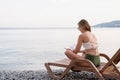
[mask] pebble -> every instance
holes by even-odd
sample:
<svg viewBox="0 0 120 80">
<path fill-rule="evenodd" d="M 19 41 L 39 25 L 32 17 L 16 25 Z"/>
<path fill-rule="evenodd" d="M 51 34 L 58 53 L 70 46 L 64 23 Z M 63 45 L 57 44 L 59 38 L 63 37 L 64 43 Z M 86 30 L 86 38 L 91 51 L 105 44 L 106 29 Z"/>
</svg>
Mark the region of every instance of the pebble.
<svg viewBox="0 0 120 80">
<path fill-rule="evenodd" d="M 0 71 L 0 80 L 55 80 L 53 79 L 49 76 L 49 75 L 46 70 L 38 71 L 28 70 L 30 71 Z M 98 78 L 94 73 L 90 72 L 84 72 L 86 71 L 80 72 L 75 72 L 69 71 L 62 80 L 98 80 Z M 63 71 L 61 70 L 56 70 L 54 71 L 56 75 L 61 75 L 59 74 Z M 117 80 L 115 79 L 107 79 L 109 78 L 105 79 L 106 80 Z"/>
</svg>

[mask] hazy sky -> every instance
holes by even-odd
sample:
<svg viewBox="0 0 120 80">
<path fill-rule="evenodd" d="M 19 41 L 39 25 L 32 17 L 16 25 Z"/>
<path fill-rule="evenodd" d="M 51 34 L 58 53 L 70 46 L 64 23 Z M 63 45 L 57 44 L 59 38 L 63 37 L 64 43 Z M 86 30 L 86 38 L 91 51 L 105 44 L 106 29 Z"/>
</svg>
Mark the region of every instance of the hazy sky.
<svg viewBox="0 0 120 80">
<path fill-rule="evenodd" d="M 107 22 L 120 19 L 120 0 L 0 0 L 0 27 L 37 27 L 45 27 L 43 26 L 50 27 L 61 27 L 59 26 L 65 27 L 63 26 L 70 27 L 75 27 L 80 19 L 87 19 L 91 25 L 92 25 L 103 22 Z"/>
</svg>

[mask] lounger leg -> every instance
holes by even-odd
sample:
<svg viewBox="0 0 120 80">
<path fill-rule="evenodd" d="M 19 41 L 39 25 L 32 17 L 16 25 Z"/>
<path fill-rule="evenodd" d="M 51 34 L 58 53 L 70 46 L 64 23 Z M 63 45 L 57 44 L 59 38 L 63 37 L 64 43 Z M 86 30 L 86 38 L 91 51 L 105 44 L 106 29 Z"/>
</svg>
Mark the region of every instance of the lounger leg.
<svg viewBox="0 0 120 80">
<path fill-rule="evenodd" d="M 104 77 L 103 76 L 95 67 L 91 66 L 94 72 L 95 73 L 96 73 L 97 77 L 98 75 L 99 80 L 104 80 Z"/>
<path fill-rule="evenodd" d="M 55 75 L 52 71 L 50 67 L 50 64 L 46 63 L 45 62 L 45 66 L 47 70 L 47 71 L 51 77 L 55 79 L 59 79 L 60 77 Z"/>
<path fill-rule="evenodd" d="M 70 70 L 72 66 L 70 66 L 66 67 L 66 68 L 63 73 L 59 76 L 55 75 L 52 71 L 50 67 L 51 66 L 53 65 L 49 63 L 45 63 L 45 65 L 47 69 L 48 72 L 53 79 L 57 79 L 58 80 L 62 79 L 69 70 Z M 54 64 L 53 66 L 55 66 Z"/>
<path fill-rule="evenodd" d="M 61 75 L 60 78 L 61 79 L 65 76 L 72 67 L 72 65 L 69 65 L 64 71 Z"/>
</svg>

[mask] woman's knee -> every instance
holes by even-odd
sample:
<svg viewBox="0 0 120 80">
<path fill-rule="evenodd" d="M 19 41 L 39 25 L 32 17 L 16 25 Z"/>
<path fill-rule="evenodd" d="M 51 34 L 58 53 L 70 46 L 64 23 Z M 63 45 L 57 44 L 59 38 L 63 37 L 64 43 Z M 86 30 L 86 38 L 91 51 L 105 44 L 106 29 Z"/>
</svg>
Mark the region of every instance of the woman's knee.
<svg viewBox="0 0 120 80">
<path fill-rule="evenodd" d="M 66 56 L 67 54 L 68 56 L 69 52 L 67 50 L 64 52 Z"/>
<path fill-rule="evenodd" d="M 70 51 L 68 50 L 66 50 L 65 53 L 65 55 L 70 55 Z"/>
</svg>

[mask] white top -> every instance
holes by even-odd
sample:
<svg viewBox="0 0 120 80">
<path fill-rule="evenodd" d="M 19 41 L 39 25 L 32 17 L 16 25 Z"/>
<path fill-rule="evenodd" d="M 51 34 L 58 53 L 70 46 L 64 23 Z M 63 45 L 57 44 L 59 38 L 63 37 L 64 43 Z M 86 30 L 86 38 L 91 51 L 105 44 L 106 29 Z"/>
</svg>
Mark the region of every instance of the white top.
<svg viewBox="0 0 120 80">
<path fill-rule="evenodd" d="M 83 42 L 83 47 L 86 49 L 91 49 L 99 47 L 98 46 L 98 44 L 93 42 L 89 42 L 91 41 L 84 43 Z"/>
</svg>

